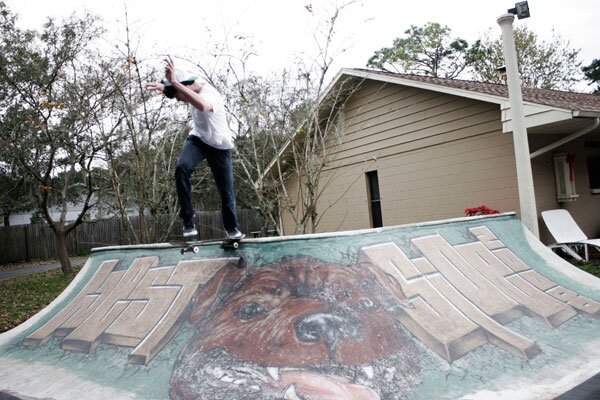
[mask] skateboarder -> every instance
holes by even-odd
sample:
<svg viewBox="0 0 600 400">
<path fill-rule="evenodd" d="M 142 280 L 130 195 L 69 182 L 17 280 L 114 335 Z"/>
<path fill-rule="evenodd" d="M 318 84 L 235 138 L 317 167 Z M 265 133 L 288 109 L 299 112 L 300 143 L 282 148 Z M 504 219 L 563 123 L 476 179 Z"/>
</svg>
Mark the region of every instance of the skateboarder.
<svg viewBox="0 0 600 400">
<path fill-rule="evenodd" d="M 197 166 L 206 159 L 213 175 L 216 186 L 221 198 L 223 222 L 227 234 L 227 238 L 240 239 L 245 236 L 238 228 L 231 153 L 234 146 L 233 139 L 227 123 L 223 101 L 219 92 L 209 84 L 199 81 L 197 77 L 183 72 L 176 69 L 173 59 L 169 56 L 165 59 L 166 65 L 165 79 L 160 82 L 151 82 L 146 85 L 147 89 L 161 92 L 168 98 L 188 103 L 193 123 L 192 129 L 181 151 L 177 162 L 175 176 L 176 188 L 180 206 L 180 217 L 183 221 L 183 235 L 185 239 L 192 238 L 198 234 L 193 221 L 194 213 L 191 198 L 191 187 L 190 176 Z"/>
</svg>

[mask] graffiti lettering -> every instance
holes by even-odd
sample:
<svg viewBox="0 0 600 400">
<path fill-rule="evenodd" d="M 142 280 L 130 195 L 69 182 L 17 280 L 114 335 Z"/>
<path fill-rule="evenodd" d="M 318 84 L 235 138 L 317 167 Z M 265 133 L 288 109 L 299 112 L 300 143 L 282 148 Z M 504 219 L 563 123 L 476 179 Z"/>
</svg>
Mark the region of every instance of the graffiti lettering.
<svg viewBox="0 0 600 400">
<path fill-rule="evenodd" d="M 412 333 L 438 354 L 449 361 L 455 360 L 478 346 L 489 342 L 523 358 L 531 358 L 540 352 L 539 347 L 533 342 L 507 329 L 503 325 L 524 315 L 552 327 L 559 326 L 580 312 L 600 318 L 600 304 L 557 285 L 531 269 L 501 242 L 486 226 L 469 229 L 479 241 L 453 247 L 439 235 L 426 236 L 413 239 L 410 244 L 424 257 L 409 259 L 401 249 L 392 242 L 362 248 L 361 261 L 371 264 L 379 281 L 406 304 L 407 298 L 411 306 L 402 308 L 401 321 Z"/>
<path fill-rule="evenodd" d="M 174 266 L 158 266 L 158 257 L 143 257 L 136 259 L 128 269 L 114 271 L 117 261 L 105 261 L 81 292 L 60 312 L 39 329 L 27 337 L 23 343 L 30 347 L 36 347 L 46 342 L 53 336 L 63 337 L 61 349 L 89 353 L 101 343 L 133 347 L 128 361 L 133 364 L 147 364 L 173 336 L 183 322 L 191 299 L 198 286 L 207 282 L 220 269 L 230 263 L 237 263 L 237 259 L 226 258 L 207 260 L 183 261 Z"/>
</svg>

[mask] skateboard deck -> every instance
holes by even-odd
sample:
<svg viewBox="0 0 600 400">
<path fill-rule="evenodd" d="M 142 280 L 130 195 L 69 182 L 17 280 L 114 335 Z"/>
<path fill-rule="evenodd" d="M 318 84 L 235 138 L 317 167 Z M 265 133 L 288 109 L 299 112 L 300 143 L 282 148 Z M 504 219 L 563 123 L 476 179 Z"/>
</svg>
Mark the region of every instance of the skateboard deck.
<svg viewBox="0 0 600 400">
<path fill-rule="evenodd" d="M 181 247 L 180 253 L 183 255 L 187 253 L 198 253 L 200 250 L 200 245 L 203 244 L 209 245 L 210 244 L 216 244 L 220 243 L 220 247 L 225 250 L 234 249 L 238 249 L 240 245 L 240 241 L 244 238 L 234 239 L 226 238 L 221 240 L 191 241 L 187 241 L 179 240 L 171 241 L 168 243 L 174 246 Z M 244 257 L 238 255 L 238 261 L 235 268 L 241 269 L 245 268 L 246 265 Z"/>
<path fill-rule="evenodd" d="M 178 240 L 170 241 L 169 243 L 175 246 L 182 246 L 181 252 L 182 255 L 188 253 L 198 253 L 200 249 L 199 245 L 205 243 L 203 244 L 220 243 L 221 248 L 226 250 L 237 249 L 240 247 L 240 243 L 243 238 L 244 237 L 235 239 L 229 238 L 224 238 L 220 240 L 221 241 L 212 239 L 203 241 L 194 241 Z"/>
</svg>

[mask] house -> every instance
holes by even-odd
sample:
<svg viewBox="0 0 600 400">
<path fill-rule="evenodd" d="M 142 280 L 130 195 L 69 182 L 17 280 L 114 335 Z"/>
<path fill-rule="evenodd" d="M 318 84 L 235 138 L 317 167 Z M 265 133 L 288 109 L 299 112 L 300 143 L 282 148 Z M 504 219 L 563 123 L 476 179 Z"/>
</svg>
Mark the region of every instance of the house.
<svg viewBox="0 0 600 400">
<path fill-rule="evenodd" d="M 9 216 L 10 226 L 25 225 L 34 223 L 45 222 L 42 216 L 35 208 L 28 211 L 13 213 Z M 114 213 L 102 207 L 100 202 L 96 193 L 93 193 L 89 204 L 95 205 L 86 213 L 86 220 L 100 220 L 109 218 L 114 216 Z M 65 215 L 65 221 L 70 222 L 75 221 L 83 209 L 84 206 L 83 201 L 68 202 L 67 207 L 67 211 Z M 62 207 L 57 205 L 51 205 L 48 210 L 53 220 L 57 221 L 61 218 Z M 132 216 L 137 215 L 137 210 L 131 207 L 127 209 L 127 215 Z"/>
<path fill-rule="evenodd" d="M 338 107 L 343 117 L 342 130 L 330 151 L 321 194 L 317 203 L 317 212 L 322 212 L 317 232 L 348 230 L 413 223 L 464 216 L 464 209 L 484 205 L 502 211 L 519 211 L 519 196 L 507 86 L 469 81 L 390 73 L 359 69 L 341 69 L 324 94 L 329 96 L 343 84 L 354 88 L 345 100 L 326 107 Z M 544 209 L 567 208 L 589 237 L 600 237 L 600 96 L 569 92 L 523 88 L 524 114 L 528 135 L 538 216 Z M 299 207 L 291 207 L 281 215 L 284 234 L 293 234 L 295 226 L 291 212 L 298 212 Z M 539 218 L 540 238 L 547 243 L 551 240 L 543 222 Z M 287 190 L 293 193 L 298 181 L 296 177 L 287 182 Z"/>
</svg>

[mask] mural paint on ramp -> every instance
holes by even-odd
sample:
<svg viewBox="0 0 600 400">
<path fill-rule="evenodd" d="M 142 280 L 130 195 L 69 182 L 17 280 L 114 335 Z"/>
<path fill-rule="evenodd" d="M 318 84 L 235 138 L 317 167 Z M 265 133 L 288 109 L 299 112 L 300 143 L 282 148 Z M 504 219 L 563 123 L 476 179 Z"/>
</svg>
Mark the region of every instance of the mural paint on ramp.
<svg viewBox="0 0 600 400">
<path fill-rule="evenodd" d="M 530 235 L 513 213 L 487 217 L 477 217 L 339 234 L 248 240 L 236 251 L 225 251 L 216 246 L 201 245 L 199 253 L 181 255 L 178 248 L 167 245 L 104 248 L 95 250 L 72 285 L 46 309 L 16 329 L 0 335 L 0 393 L 23 398 L 48 399 L 107 398 L 140 399 L 360 399 L 553 398 L 600 372 L 600 280 L 580 271 L 556 256 Z"/>
</svg>

